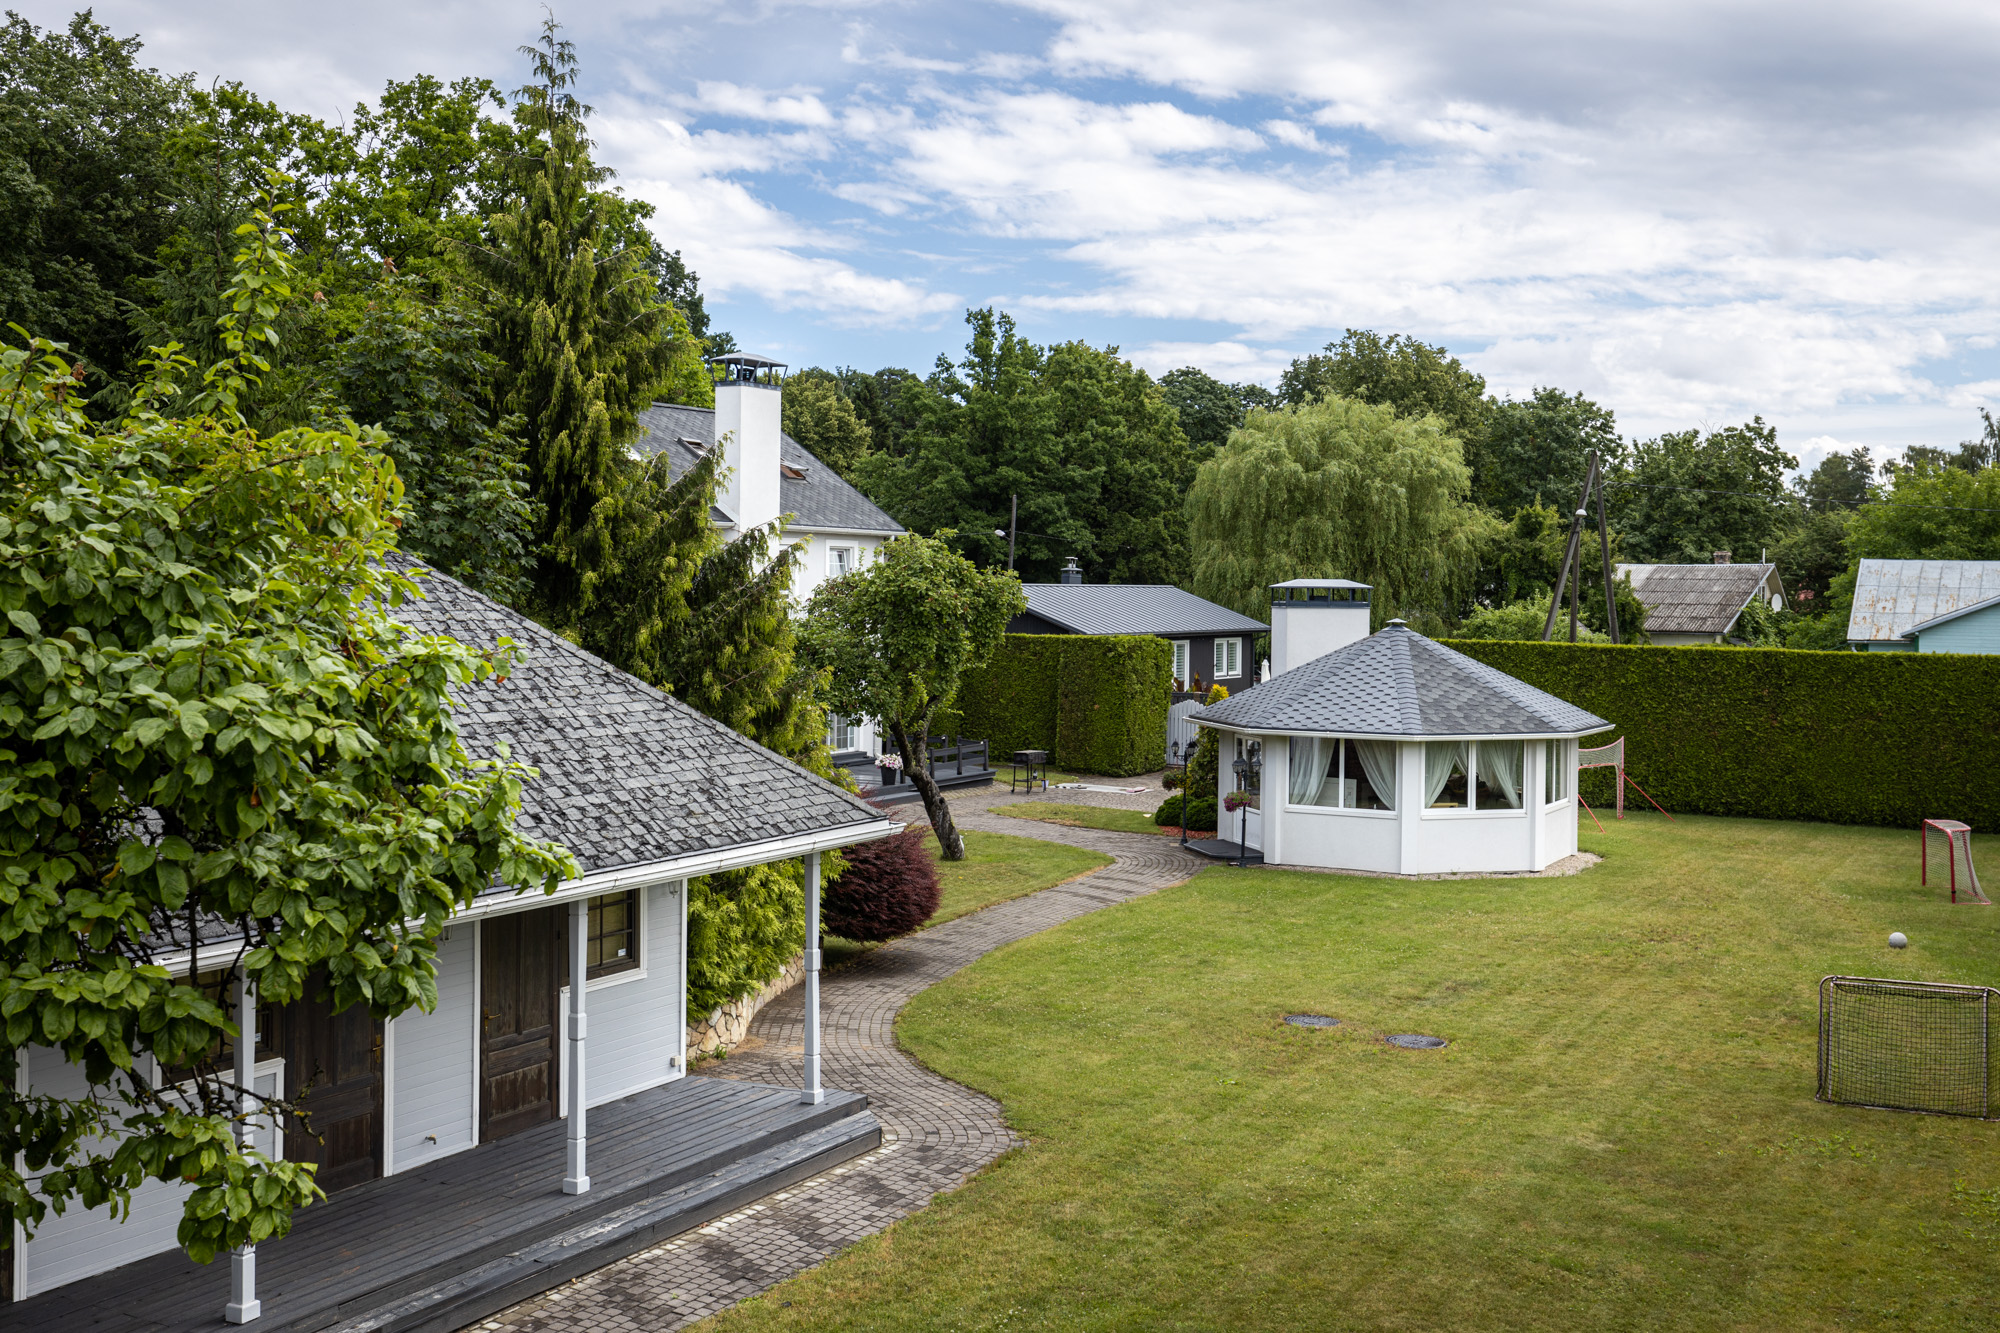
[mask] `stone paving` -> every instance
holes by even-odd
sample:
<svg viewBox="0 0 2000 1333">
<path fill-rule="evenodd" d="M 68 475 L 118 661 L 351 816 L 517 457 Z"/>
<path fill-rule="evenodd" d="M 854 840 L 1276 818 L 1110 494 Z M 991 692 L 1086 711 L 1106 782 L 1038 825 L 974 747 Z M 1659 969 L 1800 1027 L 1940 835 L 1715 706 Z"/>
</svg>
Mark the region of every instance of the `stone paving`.
<svg viewBox="0 0 2000 1333">
<path fill-rule="evenodd" d="M 953 815 L 962 828 L 1038 838 L 1099 850 L 1115 858 L 1113 864 L 1080 879 L 962 917 L 876 949 L 825 977 L 822 986 L 823 1071 L 826 1085 L 865 1092 L 885 1131 L 881 1148 L 713 1223 L 512 1308 L 476 1327 L 513 1333 L 588 1333 L 680 1329 L 812 1266 L 927 1204 L 1019 1144 L 993 1100 L 926 1070 L 896 1047 L 893 1030 L 895 1014 L 917 993 L 999 947 L 1091 912 L 1185 880 L 1207 863 L 1164 837 L 1073 828 L 987 814 L 985 808 L 1034 798 L 1153 808 L 1160 798 L 1156 777 L 1099 781 L 1153 789 L 1139 798 L 1070 791 L 1009 797 L 1005 789 L 968 792 L 953 800 Z M 796 1086 L 801 1082 L 803 993 L 798 987 L 760 1012 L 737 1053 L 700 1071 L 701 1075 Z"/>
</svg>

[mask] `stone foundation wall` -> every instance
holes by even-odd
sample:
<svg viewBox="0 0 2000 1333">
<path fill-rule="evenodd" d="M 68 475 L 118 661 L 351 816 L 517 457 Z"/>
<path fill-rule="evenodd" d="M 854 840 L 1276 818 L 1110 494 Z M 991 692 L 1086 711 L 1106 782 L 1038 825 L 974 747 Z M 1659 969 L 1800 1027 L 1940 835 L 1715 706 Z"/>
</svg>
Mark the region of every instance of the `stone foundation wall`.
<svg viewBox="0 0 2000 1333">
<path fill-rule="evenodd" d="M 718 1008 L 705 1018 L 690 1021 L 687 1031 L 687 1048 L 690 1061 L 702 1056 L 732 1049 L 744 1038 L 752 1021 L 761 1008 L 799 983 L 804 976 L 804 962 L 801 956 L 790 960 L 777 976 L 758 990 Z"/>
</svg>

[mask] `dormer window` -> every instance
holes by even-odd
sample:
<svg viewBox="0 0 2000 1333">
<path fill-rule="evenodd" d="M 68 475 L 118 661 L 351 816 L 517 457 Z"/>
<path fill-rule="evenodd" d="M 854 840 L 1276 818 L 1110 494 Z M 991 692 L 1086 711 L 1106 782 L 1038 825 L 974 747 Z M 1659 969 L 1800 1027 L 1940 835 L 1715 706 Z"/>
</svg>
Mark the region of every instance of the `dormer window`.
<svg viewBox="0 0 2000 1333">
<path fill-rule="evenodd" d="M 781 474 L 785 479 L 801 480 L 806 479 L 808 474 L 806 469 L 787 464 L 780 463 Z"/>
</svg>

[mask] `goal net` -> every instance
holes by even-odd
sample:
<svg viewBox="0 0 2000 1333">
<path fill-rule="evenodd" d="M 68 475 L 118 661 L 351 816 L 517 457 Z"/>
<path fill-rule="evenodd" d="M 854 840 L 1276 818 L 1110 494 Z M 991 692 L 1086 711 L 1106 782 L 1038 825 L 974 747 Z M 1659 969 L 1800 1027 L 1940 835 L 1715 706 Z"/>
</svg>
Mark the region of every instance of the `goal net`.
<svg viewBox="0 0 2000 1333">
<path fill-rule="evenodd" d="M 1986 987 L 1830 975 L 1821 981 L 1817 1099 L 1828 1102 L 1878 1108 L 1987 1118 L 1993 1104 L 1990 1010 L 1994 991 Z"/>
<path fill-rule="evenodd" d="M 1923 843 L 1920 858 L 1920 883 L 1928 885 L 1930 874 L 1937 874 L 1949 884 L 1951 901 L 1993 905 L 1983 892 L 1972 861 L 1969 826 L 1958 820 L 1924 820 L 1922 828 Z"/>
<path fill-rule="evenodd" d="M 1605 746 L 1578 749 L 1578 770 L 1600 767 L 1611 767 L 1615 769 L 1614 780 L 1616 816 L 1622 819 L 1624 807 L 1625 769 L 1625 738 L 1621 737 Z"/>
</svg>

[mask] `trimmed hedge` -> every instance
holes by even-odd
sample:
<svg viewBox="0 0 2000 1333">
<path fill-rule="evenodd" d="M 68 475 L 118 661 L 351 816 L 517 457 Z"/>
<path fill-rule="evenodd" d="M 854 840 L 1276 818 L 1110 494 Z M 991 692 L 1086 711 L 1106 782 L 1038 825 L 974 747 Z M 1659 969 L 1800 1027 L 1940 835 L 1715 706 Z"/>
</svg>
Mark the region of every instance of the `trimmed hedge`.
<svg viewBox="0 0 2000 1333">
<path fill-rule="evenodd" d="M 2000 656 L 1899 653 L 1812 652 L 1780 649 L 1628 646 L 1457 640 L 1448 646 L 1614 722 L 1614 728 L 1584 741 L 1591 746 L 1626 737 L 1628 774 L 1669 811 L 1918 828 L 1924 818 L 1953 818 L 1990 830 L 2000 822 Z M 1608 774 L 1585 774 L 1585 797 L 1611 798 Z M 1645 802 L 1628 790 L 1627 805 Z"/>
<path fill-rule="evenodd" d="M 1153 817 L 1155 825 L 1166 827 L 1180 827 L 1200 831 L 1217 829 L 1218 804 L 1214 797 L 1189 797 L 1185 801 L 1186 824 L 1182 826 L 1183 802 L 1181 793 L 1177 793 L 1159 806 Z"/>
<path fill-rule="evenodd" d="M 987 739 L 997 760 L 1023 748 L 1048 750 L 1053 766 L 1075 772 L 1118 776 L 1155 771 L 1163 766 L 1171 673 L 1171 645 L 1152 636 L 1008 635 L 987 665 L 965 674 L 957 694 L 955 726 L 960 735 Z"/>
</svg>

